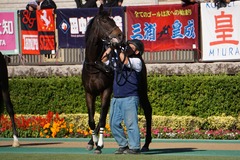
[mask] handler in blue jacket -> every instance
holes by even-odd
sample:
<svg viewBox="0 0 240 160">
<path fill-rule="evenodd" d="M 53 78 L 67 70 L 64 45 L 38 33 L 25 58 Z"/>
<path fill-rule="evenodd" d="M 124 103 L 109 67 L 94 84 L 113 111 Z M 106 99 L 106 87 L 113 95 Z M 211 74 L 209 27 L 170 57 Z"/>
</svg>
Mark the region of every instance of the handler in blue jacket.
<svg viewBox="0 0 240 160">
<path fill-rule="evenodd" d="M 128 48 L 126 52 L 133 52 L 127 55 L 122 52 L 120 53 L 119 57 L 123 64 L 122 68 L 120 71 L 117 66 L 114 72 L 113 96 L 110 107 L 110 127 L 113 135 L 115 139 L 119 146 L 119 149 L 115 150 L 115 154 L 139 154 L 141 145 L 140 142 L 140 133 L 138 123 L 138 112 L 139 98 L 138 91 L 139 87 L 140 73 L 142 69 L 142 65 L 141 56 L 144 51 L 144 47 L 143 43 L 139 40 L 133 39 L 135 40 L 129 40 L 126 47 L 130 47 L 131 51 Z M 107 60 L 106 55 L 110 53 L 112 49 L 107 49 L 103 56 L 104 57 L 102 61 L 107 64 L 109 60 Z M 127 136 L 125 135 L 124 130 L 122 124 L 122 120 L 127 128 Z"/>
</svg>

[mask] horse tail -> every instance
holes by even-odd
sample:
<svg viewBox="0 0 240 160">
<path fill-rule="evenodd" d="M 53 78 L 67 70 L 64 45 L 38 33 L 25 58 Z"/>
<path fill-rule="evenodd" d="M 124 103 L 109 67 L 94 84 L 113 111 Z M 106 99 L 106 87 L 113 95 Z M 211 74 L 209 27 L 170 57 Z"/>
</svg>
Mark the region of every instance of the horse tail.
<svg viewBox="0 0 240 160">
<path fill-rule="evenodd" d="M 145 143 L 142 149 L 143 150 L 147 149 L 147 151 L 150 143 L 151 143 L 152 139 L 151 133 L 152 119 L 152 107 L 149 100 L 148 96 L 147 92 L 148 93 L 147 76 L 147 71 L 146 66 L 142 58 L 141 57 L 142 63 L 142 68 L 141 75 L 139 95 L 139 99 L 140 105 L 142 108 L 143 109 L 146 121 L 146 136 Z"/>
<path fill-rule="evenodd" d="M 0 116 L 4 111 L 4 105 L 2 92 L 1 85 L 0 87 Z"/>
<path fill-rule="evenodd" d="M 2 76 L 0 74 L 0 115 L 3 113 L 4 109 L 4 105 L 2 91 L 2 79 L 1 81 Z M 2 68 L 0 65 L 0 73 L 2 73 L 2 70 L 1 72 Z M 1 65 L 2 65 L 1 61 L 0 64 Z"/>
<path fill-rule="evenodd" d="M 141 74 L 141 79 L 139 85 L 140 85 L 139 94 L 140 105 L 144 110 L 145 113 L 145 109 L 152 113 L 152 109 L 151 105 L 149 101 L 148 94 L 147 95 L 148 91 L 147 76 L 147 71 L 146 66 L 143 60 L 141 61 L 143 62 L 142 65 L 143 63 Z"/>
<path fill-rule="evenodd" d="M 8 81 L 8 73 L 6 61 L 2 53 L 0 51 L 0 66 L 1 64 L 0 69 L 0 82 L 1 90 L 8 90 L 9 86 Z"/>
<path fill-rule="evenodd" d="M 0 114 L 2 114 L 4 110 L 3 92 L 4 89 L 8 89 L 8 80 L 7 69 L 6 62 L 4 58 L 4 57 L 0 51 Z"/>
</svg>

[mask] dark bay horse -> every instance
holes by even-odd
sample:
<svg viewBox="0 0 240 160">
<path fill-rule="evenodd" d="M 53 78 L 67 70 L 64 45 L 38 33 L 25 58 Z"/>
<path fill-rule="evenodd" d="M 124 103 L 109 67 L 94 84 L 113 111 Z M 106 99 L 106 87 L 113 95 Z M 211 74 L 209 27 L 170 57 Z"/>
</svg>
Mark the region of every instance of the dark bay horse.
<svg viewBox="0 0 240 160">
<path fill-rule="evenodd" d="M 6 108 L 9 115 L 12 123 L 13 135 L 13 140 L 14 138 L 13 145 L 11 146 L 16 147 L 20 146 L 18 139 L 18 134 L 17 132 L 15 123 L 14 118 L 14 113 L 13 106 L 11 102 L 9 91 L 8 73 L 6 62 L 4 57 L 0 51 L 0 110 L 2 113 L 4 109 L 4 105 L 6 105 Z"/>
<path fill-rule="evenodd" d="M 83 65 L 82 76 L 82 82 L 85 90 L 85 94 L 86 102 L 88 110 L 88 122 L 90 127 L 92 131 L 92 137 L 88 143 L 88 150 L 92 150 L 95 143 L 97 146 L 94 152 L 95 153 L 99 154 L 104 145 L 103 142 L 103 134 L 106 123 L 106 118 L 108 113 L 112 91 L 113 79 L 113 72 L 106 71 L 97 63 L 101 63 L 101 59 L 104 52 L 107 46 L 113 48 L 113 49 L 119 47 L 122 43 L 124 39 L 124 35 L 116 24 L 114 20 L 110 18 L 110 14 L 103 10 L 102 4 L 99 8 L 99 11 L 97 15 L 89 21 L 86 32 L 85 37 L 86 46 L 85 53 L 85 60 Z M 151 142 L 151 123 L 152 109 L 147 96 L 147 84 L 145 79 L 142 85 L 144 93 L 140 97 L 140 102 L 143 107 L 147 123 L 147 133 L 146 142 L 142 149 L 143 150 L 148 150 L 149 145 Z M 94 120 L 95 108 L 95 103 L 97 96 L 100 96 L 101 102 L 101 106 L 99 122 L 97 127 Z M 146 79 L 146 67 L 143 70 Z M 97 135 L 99 132 L 99 138 Z"/>
</svg>

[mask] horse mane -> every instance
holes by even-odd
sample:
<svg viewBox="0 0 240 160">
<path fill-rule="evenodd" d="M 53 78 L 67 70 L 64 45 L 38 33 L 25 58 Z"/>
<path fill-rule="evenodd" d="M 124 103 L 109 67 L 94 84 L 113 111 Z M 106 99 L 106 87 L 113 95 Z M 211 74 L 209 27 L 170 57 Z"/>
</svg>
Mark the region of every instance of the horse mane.
<svg viewBox="0 0 240 160">
<path fill-rule="evenodd" d="M 96 34 L 98 33 L 91 34 L 91 31 L 92 27 L 95 27 L 93 26 L 95 19 L 99 16 L 103 17 L 107 16 L 111 16 L 110 15 L 107 11 L 101 10 L 103 11 L 99 11 L 98 14 L 89 21 L 87 27 L 85 34 L 85 41 L 86 45 L 89 39 L 93 39 L 96 38 Z"/>
<path fill-rule="evenodd" d="M 88 23 L 87 28 L 85 34 L 85 40 L 86 44 L 89 38 L 90 38 L 91 34 L 90 33 L 92 32 L 90 32 L 92 28 L 94 20 L 95 20 L 96 16 L 95 17 L 91 19 Z"/>
</svg>

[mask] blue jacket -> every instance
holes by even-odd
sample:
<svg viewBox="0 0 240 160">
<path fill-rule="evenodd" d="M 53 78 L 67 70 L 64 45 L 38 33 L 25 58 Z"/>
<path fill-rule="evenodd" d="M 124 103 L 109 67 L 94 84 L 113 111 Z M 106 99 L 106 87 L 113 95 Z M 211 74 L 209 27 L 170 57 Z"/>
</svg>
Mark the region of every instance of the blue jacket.
<svg viewBox="0 0 240 160">
<path fill-rule="evenodd" d="M 137 58 L 137 62 L 135 61 L 134 63 L 133 59 L 135 59 L 136 61 L 136 58 L 130 59 L 132 58 L 129 58 L 130 64 L 126 65 L 125 64 L 123 68 L 121 71 L 117 70 L 114 71 L 114 77 L 113 92 L 113 96 L 116 98 L 121 98 L 131 96 L 138 96 L 138 91 L 140 75 L 140 72 L 142 68 L 142 64 L 138 65 L 134 64 L 135 62 L 138 63 L 142 61 L 138 58 Z M 131 64 L 132 61 L 132 66 Z M 137 69 L 136 67 L 137 65 Z"/>
</svg>

